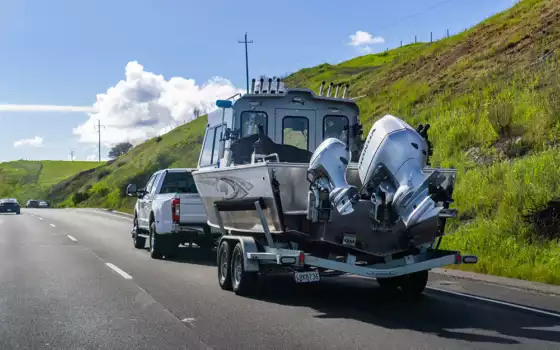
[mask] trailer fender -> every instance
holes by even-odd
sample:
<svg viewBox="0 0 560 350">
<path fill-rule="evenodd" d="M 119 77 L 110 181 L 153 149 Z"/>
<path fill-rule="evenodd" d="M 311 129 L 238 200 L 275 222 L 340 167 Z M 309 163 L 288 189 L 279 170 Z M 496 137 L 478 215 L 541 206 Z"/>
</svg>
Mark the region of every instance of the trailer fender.
<svg viewBox="0 0 560 350">
<path fill-rule="evenodd" d="M 222 236 L 219 243 L 218 247 L 221 245 L 222 241 L 226 241 L 230 242 L 233 247 L 238 243 L 241 243 L 241 245 L 243 252 L 244 265 L 245 271 L 252 272 L 256 272 L 260 271 L 260 267 L 258 261 L 252 260 L 247 259 L 247 253 L 259 253 L 255 240 L 251 237 L 237 236 L 232 237 L 230 236 Z"/>
</svg>

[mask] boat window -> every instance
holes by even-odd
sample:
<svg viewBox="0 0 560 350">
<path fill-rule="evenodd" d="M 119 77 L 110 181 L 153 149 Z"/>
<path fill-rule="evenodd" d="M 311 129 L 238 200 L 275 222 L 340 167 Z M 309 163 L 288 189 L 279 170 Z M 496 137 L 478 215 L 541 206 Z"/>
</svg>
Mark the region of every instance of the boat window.
<svg viewBox="0 0 560 350">
<path fill-rule="evenodd" d="M 266 112 L 250 111 L 244 111 L 241 115 L 241 137 L 244 137 L 258 133 L 258 126 L 259 124 L 263 125 L 263 128 L 266 133 L 268 132 L 268 120 Z"/>
<path fill-rule="evenodd" d="M 211 165 L 212 163 L 213 148 L 214 142 L 215 128 L 211 128 L 213 129 L 208 129 L 207 132 L 202 149 L 201 156 L 199 164 L 200 166 L 204 166 Z"/>
<path fill-rule="evenodd" d="M 283 134 L 282 139 L 282 143 L 287 145 L 291 145 L 303 149 L 308 150 L 308 146 L 309 120 L 304 117 L 287 116 L 283 118 L 282 123 Z"/>
<path fill-rule="evenodd" d="M 213 146 L 213 151 L 212 155 L 211 164 L 215 164 L 218 162 L 219 156 L 219 144 L 222 137 L 222 132 L 223 128 L 222 124 L 215 129 L 215 134 Z"/>
<path fill-rule="evenodd" d="M 192 174 L 189 172 L 168 172 L 165 177 L 161 188 L 160 193 L 164 194 L 167 193 L 198 193 Z"/>
<path fill-rule="evenodd" d="M 323 140 L 330 138 L 336 138 L 347 144 L 348 144 L 349 134 L 349 121 L 346 116 L 332 115 L 326 115 L 323 120 Z"/>
</svg>

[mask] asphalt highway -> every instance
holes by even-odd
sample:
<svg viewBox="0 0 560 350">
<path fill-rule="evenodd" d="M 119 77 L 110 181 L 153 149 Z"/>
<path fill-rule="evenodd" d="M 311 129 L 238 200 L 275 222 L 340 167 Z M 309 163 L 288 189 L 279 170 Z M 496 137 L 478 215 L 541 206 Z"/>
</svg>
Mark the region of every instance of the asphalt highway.
<svg viewBox="0 0 560 350">
<path fill-rule="evenodd" d="M 296 285 L 289 275 L 264 278 L 258 297 L 241 297 L 218 288 L 215 254 L 203 254 L 195 249 L 184 248 L 180 256 L 172 261 L 151 259 L 147 251 L 135 249 L 130 238 L 131 220 L 118 215 L 90 209 L 22 209 L 22 215 L 0 215 L 0 349 L 155 349 L 413 349 L 560 349 L 560 297 L 506 287 L 431 274 L 428 288 L 420 300 L 408 300 L 381 292 L 376 281 L 354 277 L 335 277 L 310 285 Z"/>
</svg>

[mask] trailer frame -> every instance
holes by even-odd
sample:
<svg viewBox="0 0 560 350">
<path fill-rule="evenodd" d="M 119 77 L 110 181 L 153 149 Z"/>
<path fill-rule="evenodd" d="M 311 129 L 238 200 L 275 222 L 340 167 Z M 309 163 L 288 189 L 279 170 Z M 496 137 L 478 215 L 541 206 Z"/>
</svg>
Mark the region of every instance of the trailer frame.
<svg viewBox="0 0 560 350">
<path fill-rule="evenodd" d="M 389 259 L 382 263 L 361 266 L 356 264 L 356 256 L 347 252 L 344 261 L 339 261 L 318 257 L 297 248 L 297 243 L 275 242 L 268 228 L 268 224 L 262 210 L 265 201 L 258 197 L 254 201 L 254 207 L 258 214 L 263 228 L 265 239 L 259 240 L 252 236 L 231 235 L 224 228 L 220 214 L 223 211 L 236 211 L 235 206 L 214 204 L 214 208 L 222 234 L 218 246 L 217 260 L 219 283 L 223 290 L 231 290 L 240 295 L 249 294 L 255 291 L 258 281 L 258 274 L 279 270 L 293 272 L 295 283 L 311 283 L 320 281 L 321 277 L 334 276 L 349 274 L 370 278 L 376 278 L 381 286 L 389 286 L 405 288 L 405 280 L 415 280 L 411 289 L 415 295 L 421 293 L 426 285 L 429 270 L 449 265 L 477 263 L 478 258 L 472 255 L 462 256 L 459 251 L 437 249 L 440 245 L 422 246 L 417 254 L 410 254 L 398 259 Z M 247 210 L 247 206 L 243 205 L 243 210 Z M 321 273 L 320 269 L 326 270 Z"/>
</svg>

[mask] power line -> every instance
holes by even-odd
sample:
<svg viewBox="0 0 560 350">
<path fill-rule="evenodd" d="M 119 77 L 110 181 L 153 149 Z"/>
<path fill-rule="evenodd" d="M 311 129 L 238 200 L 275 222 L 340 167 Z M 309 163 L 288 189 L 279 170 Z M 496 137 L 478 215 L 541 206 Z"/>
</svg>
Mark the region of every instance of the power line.
<svg viewBox="0 0 560 350">
<path fill-rule="evenodd" d="M 242 43 L 245 44 L 245 48 L 246 68 L 246 79 L 247 93 L 249 93 L 249 75 L 248 56 L 248 44 L 254 43 L 253 42 L 252 40 L 250 41 L 247 40 L 247 33 L 245 33 L 244 41 L 238 41 L 238 43 Z"/>
</svg>

